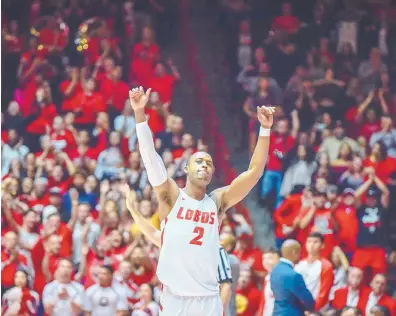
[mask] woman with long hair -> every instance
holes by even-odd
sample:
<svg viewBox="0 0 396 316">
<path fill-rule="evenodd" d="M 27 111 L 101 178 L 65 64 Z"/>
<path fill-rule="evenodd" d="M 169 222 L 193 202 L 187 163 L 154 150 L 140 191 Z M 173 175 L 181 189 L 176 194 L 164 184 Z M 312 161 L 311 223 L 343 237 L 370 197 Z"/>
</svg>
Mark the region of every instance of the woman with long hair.
<svg viewBox="0 0 396 316">
<path fill-rule="evenodd" d="M 132 316 L 158 316 L 159 314 L 159 310 L 160 308 L 158 303 L 154 301 L 154 288 L 152 285 L 148 284 L 145 283 L 140 286 L 140 301 L 133 306 L 133 309 Z"/>
<path fill-rule="evenodd" d="M 7 316 L 21 315 L 26 316 L 33 316 L 37 315 L 38 307 L 40 302 L 38 294 L 34 291 L 29 288 L 28 275 L 24 270 L 19 270 L 15 273 L 14 280 L 14 287 L 5 292 L 2 298 L 2 315 Z"/>
</svg>

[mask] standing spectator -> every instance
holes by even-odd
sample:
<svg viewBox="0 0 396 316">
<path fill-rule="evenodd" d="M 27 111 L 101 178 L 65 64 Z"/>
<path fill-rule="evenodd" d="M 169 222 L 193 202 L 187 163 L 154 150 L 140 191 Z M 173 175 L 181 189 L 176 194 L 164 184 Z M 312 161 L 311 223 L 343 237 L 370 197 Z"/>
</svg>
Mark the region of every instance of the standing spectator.
<svg viewBox="0 0 396 316">
<path fill-rule="evenodd" d="M 73 265 L 71 261 L 67 259 L 61 259 L 55 272 L 55 280 L 46 285 L 43 292 L 43 301 L 45 312 L 49 315 L 57 316 L 60 315 L 79 315 L 82 310 L 84 287 L 79 283 L 72 280 Z"/>
<path fill-rule="evenodd" d="M 269 194 L 274 191 L 276 201 L 274 206 L 278 207 L 282 200 L 280 193 L 282 178 L 282 163 L 287 153 L 292 149 L 299 130 L 299 122 L 297 113 L 295 110 L 292 114 L 292 129 L 289 133 L 288 121 L 285 119 L 281 119 L 276 123 L 275 130 L 271 135 L 269 154 L 267 165 L 264 175 L 261 181 L 260 197 L 263 199 L 267 198 Z"/>
<path fill-rule="evenodd" d="M 18 134 L 16 130 L 10 129 L 7 135 L 7 143 L 2 144 L 2 151 L 1 155 L 2 169 L 1 175 L 4 176 L 10 171 L 10 167 L 13 160 L 18 160 L 16 161 L 22 162 L 25 158 L 29 151 L 27 146 L 23 145 L 23 141 Z"/>
<path fill-rule="evenodd" d="M 157 92 L 159 96 L 159 100 L 163 103 L 170 103 L 172 100 L 173 92 L 175 83 L 181 79 L 180 73 L 178 71 L 172 60 L 168 58 L 167 63 L 172 72 L 169 76 L 166 72 L 165 66 L 161 63 L 157 63 L 154 69 L 154 74 L 150 82 L 150 86 L 153 92 Z"/>
<path fill-rule="evenodd" d="M 274 18 L 272 25 L 272 29 L 276 31 L 283 31 L 289 34 L 294 34 L 298 31 L 300 24 L 298 18 L 292 15 L 292 7 L 291 3 L 287 2 L 286 2 L 282 4 L 282 12 L 281 16 L 278 16 Z"/>
<path fill-rule="evenodd" d="M 331 161 L 336 160 L 338 156 L 341 144 L 345 142 L 349 144 L 351 148 L 354 153 L 359 153 L 360 149 L 356 141 L 346 136 L 345 135 L 345 129 L 343 123 L 340 121 L 336 121 L 333 133 L 333 136 L 328 137 L 324 140 L 319 149 L 319 153 L 323 152 L 327 154 L 330 160 Z"/>
<path fill-rule="evenodd" d="M 369 280 L 377 273 L 386 273 L 385 247 L 387 244 L 386 236 L 385 215 L 386 210 L 389 204 L 389 191 L 385 184 L 376 176 L 373 169 L 369 170 L 368 180 L 357 189 L 356 194 L 357 200 L 365 194 L 365 200 L 356 212 L 358 221 L 357 247 L 352 260 L 352 265 L 361 269 L 366 273 L 369 267 L 371 270 L 371 275 L 367 274 Z"/>
<path fill-rule="evenodd" d="M 315 310 L 318 311 L 324 310 L 328 305 L 330 292 L 334 279 L 334 275 L 331 262 L 328 259 L 321 257 L 320 253 L 324 245 L 324 238 L 322 234 L 314 232 L 308 236 L 305 246 L 308 254 L 307 258 L 299 262 L 295 267 L 295 271 L 301 274 L 308 288 L 315 300 Z"/>
<path fill-rule="evenodd" d="M 376 88 L 376 84 L 380 79 L 380 74 L 388 71 L 386 64 L 382 61 L 380 49 L 378 48 L 372 48 L 370 54 L 370 59 L 363 62 L 359 65 L 358 72 L 359 78 L 362 82 L 363 88 L 367 93 L 372 90 Z"/>
<path fill-rule="evenodd" d="M 86 290 L 83 301 L 83 310 L 93 316 L 121 315 L 128 310 L 127 300 L 125 291 L 121 287 L 112 284 L 113 278 L 113 268 L 110 266 L 104 265 L 100 267 L 99 274 L 99 283 L 91 286 Z"/>
</svg>

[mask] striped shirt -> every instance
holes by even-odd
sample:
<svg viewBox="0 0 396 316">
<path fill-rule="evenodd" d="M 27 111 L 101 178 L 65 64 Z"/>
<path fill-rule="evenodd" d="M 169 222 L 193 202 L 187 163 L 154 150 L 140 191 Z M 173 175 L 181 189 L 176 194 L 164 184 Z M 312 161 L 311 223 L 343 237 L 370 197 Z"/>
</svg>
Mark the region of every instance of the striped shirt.
<svg viewBox="0 0 396 316">
<path fill-rule="evenodd" d="M 228 255 L 226 251 L 225 251 L 223 247 L 220 247 L 219 252 L 220 258 L 218 266 L 218 273 L 217 277 L 218 281 L 219 284 L 226 283 L 232 283 L 232 277 L 231 268 Z"/>
</svg>

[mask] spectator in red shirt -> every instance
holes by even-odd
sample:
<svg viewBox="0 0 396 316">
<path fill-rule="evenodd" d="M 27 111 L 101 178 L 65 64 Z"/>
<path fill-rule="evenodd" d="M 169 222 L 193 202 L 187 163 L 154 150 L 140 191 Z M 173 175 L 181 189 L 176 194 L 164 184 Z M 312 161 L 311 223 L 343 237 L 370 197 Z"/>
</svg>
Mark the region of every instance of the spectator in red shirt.
<svg viewBox="0 0 396 316">
<path fill-rule="evenodd" d="M 312 206 L 306 209 L 299 214 L 299 227 L 303 234 L 307 237 L 312 232 L 318 232 L 322 234 L 324 238 L 324 246 L 321 252 L 321 256 L 329 259 L 333 250 L 333 248 L 336 244 L 336 238 L 335 225 L 337 224 L 334 219 L 333 210 L 329 209 L 325 207 L 326 199 L 326 192 L 318 191 L 316 188 L 313 192 L 314 196 L 314 202 Z M 306 254 L 306 250 L 302 248 L 302 258 L 304 258 Z"/>
<path fill-rule="evenodd" d="M 75 123 L 86 127 L 90 127 L 96 122 L 97 113 L 102 112 L 106 110 L 106 105 L 104 101 L 103 96 L 101 93 L 95 91 L 96 84 L 94 79 L 91 78 L 85 82 L 83 88 L 83 92 L 79 93 L 74 100 L 73 111 L 76 115 Z"/>
<path fill-rule="evenodd" d="M 59 236 L 55 234 L 52 234 L 47 237 L 41 237 L 31 251 L 33 264 L 35 273 L 35 277 L 34 288 L 37 293 L 41 296 L 43 290 L 46 284 L 52 280 L 56 269 L 58 264 L 61 259 L 60 253 L 61 247 L 61 240 Z M 50 227 L 47 233 L 52 229 Z M 43 263 L 43 258 L 45 260 Z"/>
<path fill-rule="evenodd" d="M 249 266 L 252 270 L 252 272 L 259 276 L 261 278 L 263 278 L 265 274 L 264 268 L 262 264 L 262 253 L 260 249 L 253 246 L 253 236 L 248 233 L 242 233 L 238 238 L 236 247 L 234 251 L 234 255 L 240 260 L 241 264 L 245 264 Z"/>
<path fill-rule="evenodd" d="M 300 22 L 299 22 L 298 18 L 292 15 L 292 8 L 291 3 L 285 2 L 282 6 L 282 15 L 280 16 L 275 17 L 272 24 L 272 28 L 276 31 L 277 30 L 283 31 L 289 34 L 293 34 L 297 32 L 299 27 Z"/>
<path fill-rule="evenodd" d="M 59 152 L 60 151 L 64 151 L 68 153 L 75 148 L 76 144 L 73 133 L 65 128 L 64 117 L 58 116 L 54 118 L 52 126 L 52 131 L 50 134 L 51 144 L 55 150 L 55 151 Z"/>
<path fill-rule="evenodd" d="M 37 150 L 38 137 L 46 133 L 48 127 L 52 126 L 54 118 L 56 117 L 57 113 L 56 107 L 52 102 L 48 82 L 41 87 L 37 90 L 36 97 L 36 101 L 33 107 L 35 108 L 35 113 L 27 118 L 28 123 L 27 124 L 26 130 L 29 136 L 29 146 L 33 151 Z"/>
<path fill-rule="evenodd" d="M 9 231 L 3 237 L 1 255 L 1 270 L 2 274 L 1 281 L 1 287 L 2 293 L 14 286 L 14 276 L 18 269 L 23 268 L 27 269 L 27 258 L 17 249 L 18 241 L 18 236 L 15 232 Z"/>
<path fill-rule="evenodd" d="M 100 87 L 99 89 L 103 96 L 105 102 L 107 106 L 110 106 L 110 110 L 117 111 L 115 112 L 120 113 L 123 109 L 128 95 L 129 87 L 127 83 L 121 80 L 122 75 L 122 71 L 121 67 L 117 66 L 112 70 L 111 74 L 100 82 Z"/>
<path fill-rule="evenodd" d="M 293 148 L 299 128 L 299 122 L 297 112 L 293 112 L 292 132 L 289 132 L 288 122 L 287 119 L 280 119 L 276 124 L 276 126 L 270 137 L 270 145 L 268 159 L 264 175 L 261 181 L 260 197 L 263 199 L 267 198 L 269 194 L 274 191 L 276 198 L 275 206 L 278 208 L 282 200 L 280 193 L 280 189 L 282 181 L 282 162 L 288 152 Z"/>
<path fill-rule="evenodd" d="M 71 110 L 73 110 L 73 100 L 78 94 L 82 92 L 82 89 L 79 76 L 79 70 L 77 67 L 71 68 L 71 67 L 66 69 L 67 74 L 68 78 L 61 83 L 59 87 L 61 94 L 62 92 L 63 100 L 61 107 L 62 111 L 66 112 Z"/>
<path fill-rule="evenodd" d="M 254 285 L 252 281 L 252 275 L 249 269 L 245 270 L 241 270 L 238 281 L 238 285 L 236 293 L 236 300 L 238 308 L 238 315 L 243 316 L 255 316 L 260 304 L 261 296 L 260 292 Z"/>
<path fill-rule="evenodd" d="M 175 82 L 181 80 L 180 74 L 177 69 L 170 58 L 167 63 L 173 73 L 169 76 L 166 72 L 165 66 L 161 63 L 157 63 L 155 67 L 154 74 L 150 82 L 150 86 L 153 92 L 158 92 L 160 101 L 164 103 L 170 103 L 172 99 L 173 91 Z"/>
<path fill-rule="evenodd" d="M 372 147 L 371 154 L 365 159 L 363 163 L 365 167 L 370 167 L 374 168 L 376 176 L 383 182 L 384 182 L 386 185 L 390 176 L 396 169 L 396 158 L 389 157 L 387 153 L 387 149 L 384 143 L 378 142 Z"/>
<path fill-rule="evenodd" d="M 158 61 L 159 57 L 160 50 L 158 45 L 154 42 L 154 38 L 152 29 L 149 27 L 144 27 L 142 31 L 142 40 L 134 45 L 130 56 L 132 60 L 140 57 L 142 52 L 144 51 L 147 53 L 147 57 L 148 59 L 153 65 Z"/>
</svg>

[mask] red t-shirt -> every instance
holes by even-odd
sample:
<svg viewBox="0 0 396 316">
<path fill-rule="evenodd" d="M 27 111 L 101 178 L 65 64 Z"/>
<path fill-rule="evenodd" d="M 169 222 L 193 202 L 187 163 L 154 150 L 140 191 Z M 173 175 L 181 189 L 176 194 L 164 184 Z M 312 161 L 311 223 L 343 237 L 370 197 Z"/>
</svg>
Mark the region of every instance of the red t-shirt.
<svg viewBox="0 0 396 316">
<path fill-rule="evenodd" d="M 158 60 L 160 51 L 159 47 L 157 44 L 153 43 L 146 46 L 141 42 L 140 42 L 138 43 L 137 43 L 133 46 L 131 54 L 131 58 L 132 60 L 140 57 L 141 53 L 144 51 L 146 51 L 148 59 L 149 59 L 152 64 L 153 64 Z"/>
<path fill-rule="evenodd" d="M 65 130 L 58 134 L 54 132 L 51 133 L 50 136 L 52 142 L 59 143 L 59 145 L 67 145 L 61 150 L 67 153 L 69 153 L 71 150 L 75 148 L 76 144 L 76 142 L 74 136 L 72 132 L 68 130 Z"/>
<path fill-rule="evenodd" d="M 100 91 L 103 95 L 105 104 L 111 103 L 108 101 L 112 100 L 112 103 L 115 109 L 121 112 L 125 106 L 125 102 L 128 98 L 129 88 L 128 84 L 123 81 L 114 82 L 113 80 L 106 78 L 101 82 L 100 87 Z"/>
<path fill-rule="evenodd" d="M 334 246 L 337 245 L 337 239 L 335 235 L 333 223 L 331 215 L 332 211 L 328 209 L 317 209 L 311 221 L 305 229 L 301 230 L 300 238 L 303 238 L 302 243 L 304 245 L 307 238 L 311 232 L 317 232 L 321 233 L 324 237 L 324 247 L 321 252 L 321 256 L 329 259 L 333 250 Z M 299 217 L 302 218 L 309 212 L 309 207 L 300 213 Z M 307 254 L 305 247 L 302 247 L 302 254 L 301 258 L 305 258 Z"/>
<path fill-rule="evenodd" d="M 82 88 L 80 83 L 76 84 L 74 88 L 71 93 L 67 97 L 65 94 L 66 89 L 67 89 L 71 82 L 70 80 L 66 80 L 61 83 L 59 88 L 63 96 L 63 100 L 62 105 L 61 107 L 63 111 L 67 112 L 75 110 L 74 109 L 74 99 L 78 94 L 82 92 Z"/>
<path fill-rule="evenodd" d="M 389 178 L 392 173 L 396 171 L 396 159 L 388 156 L 383 160 L 378 162 L 374 162 L 367 158 L 364 160 L 363 165 L 366 167 L 372 167 L 376 170 L 375 171 L 376 176 L 380 179 L 386 184 L 388 183 Z"/>
<path fill-rule="evenodd" d="M 19 253 L 18 254 L 17 259 L 7 265 L 2 269 L 1 284 L 4 287 L 13 287 L 14 285 L 14 277 L 19 267 L 27 269 L 27 259 L 23 254 Z M 10 254 L 2 246 L 1 255 L 1 261 L 2 263 L 6 261 L 10 258 Z"/>
<path fill-rule="evenodd" d="M 165 75 L 161 77 L 154 76 L 151 80 L 150 85 L 152 89 L 152 91 L 158 92 L 160 99 L 163 103 L 170 102 L 172 99 L 174 84 L 176 80 L 176 78 L 172 75 Z"/>
<path fill-rule="evenodd" d="M 106 111 L 106 106 L 103 97 L 101 93 L 94 92 L 90 95 L 86 95 L 85 93 L 81 92 L 76 97 L 74 100 L 74 109 L 81 109 L 81 112 L 76 114 L 75 124 L 94 124 L 98 113 Z"/>
<path fill-rule="evenodd" d="M 278 16 L 274 18 L 272 26 L 273 29 L 279 29 L 283 30 L 288 33 L 293 33 L 298 29 L 299 25 L 299 21 L 297 17 L 291 16 Z"/>
<path fill-rule="evenodd" d="M 85 277 L 84 287 L 87 288 L 95 284 L 96 284 L 95 278 L 96 278 L 94 271 L 96 268 L 101 266 L 105 264 L 109 264 L 109 258 L 104 257 L 102 258 L 98 257 L 94 251 L 90 249 L 87 255 L 87 266 L 86 270 Z"/>
<path fill-rule="evenodd" d="M 252 284 L 250 284 L 247 288 L 243 289 L 237 289 L 236 294 L 236 299 L 238 307 L 238 316 L 255 316 L 260 304 L 261 294 L 261 292 Z"/>
<path fill-rule="evenodd" d="M 33 134 L 45 134 L 46 132 L 46 126 L 52 126 L 53 119 L 55 118 L 57 114 L 57 110 L 54 104 L 47 104 L 41 109 L 39 117 L 27 126 L 27 132 Z"/>
<path fill-rule="evenodd" d="M 301 194 L 292 194 L 287 197 L 280 206 L 274 213 L 274 221 L 276 225 L 275 234 L 277 238 L 284 238 L 286 237 L 282 231 L 282 225 L 292 226 L 294 222 L 300 211 L 301 205 Z"/>
<path fill-rule="evenodd" d="M 356 241 L 358 230 L 358 222 L 356 216 L 356 209 L 352 207 L 346 207 L 341 206 L 336 210 L 334 214 L 335 218 L 339 224 L 338 239 L 340 243 L 340 246 L 344 252 L 353 252 L 356 248 Z"/>
<path fill-rule="evenodd" d="M 164 119 L 158 112 L 158 111 L 152 108 L 147 107 L 145 110 L 145 112 L 148 117 L 148 124 L 150 128 L 154 135 L 165 130 L 165 123 Z"/>
<path fill-rule="evenodd" d="M 270 137 L 270 143 L 268 160 L 267 165 L 267 170 L 274 171 L 281 171 L 282 167 L 282 159 L 279 159 L 277 155 L 283 155 L 284 158 L 288 152 L 293 148 L 295 142 L 295 138 L 290 135 L 284 135 L 284 136 L 273 133 Z"/>
<path fill-rule="evenodd" d="M 262 272 L 265 271 L 265 270 L 262 264 L 262 253 L 260 249 L 256 248 L 250 248 L 252 249 L 247 249 L 242 252 L 240 251 L 234 251 L 234 255 L 239 259 L 241 263 L 248 263 L 251 261 L 253 262 L 251 266 L 254 271 Z"/>
<path fill-rule="evenodd" d="M 359 135 L 364 136 L 366 140 L 370 140 L 371 135 L 376 132 L 380 131 L 381 127 L 379 122 L 374 122 L 376 123 L 364 123 L 360 128 Z"/>
<path fill-rule="evenodd" d="M 42 259 L 44 258 L 45 252 L 43 245 L 43 240 L 39 239 L 35 246 L 31 249 L 31 255 L 35 272 L 35 280 L 33 288 L 41 297 L 44 288 L 46 284 L 46 280 L 42 271 Z M 61 257 L 60 255 L 49 255 L 49 270 L 52 276 L 53 276 L 56 270 Z"/>
<path fill-rule="evenodd" d="M 29 208 L 36 212 L 36 213 L 40 215 L 42 212 L 45 206 L 49 205 L 49 197 L 48 193 L 47 193 L 42 196 L 37 198 L 32 198 L 28 203 Z"/>
<path fill-rule="evenodd" d="M 136 274 L 134 271 L 131 275 L 131 277 L 134 283 L 139 286 L 146 283 L 150 283 L 153 278 L 155 275 L 155 269 L 154 265 L 152 269 L 148 269 L 146 268 L 143 270 L 145 271 L 140 274 Z"/>
<path fill-rule="evenodd" d="M 152 76 L 154 70 L 154 66 L 152 62 L 148 59 L 136 58 L 131 62 L 130 66 L 129 77 L 129 81 L 132 82 L 137 82 L 135 83 L 145 87 L 149 87 L 149 86 Z"/>
</svg>

